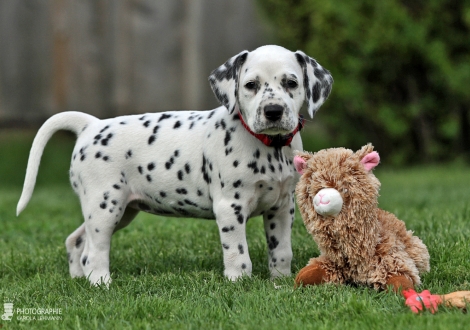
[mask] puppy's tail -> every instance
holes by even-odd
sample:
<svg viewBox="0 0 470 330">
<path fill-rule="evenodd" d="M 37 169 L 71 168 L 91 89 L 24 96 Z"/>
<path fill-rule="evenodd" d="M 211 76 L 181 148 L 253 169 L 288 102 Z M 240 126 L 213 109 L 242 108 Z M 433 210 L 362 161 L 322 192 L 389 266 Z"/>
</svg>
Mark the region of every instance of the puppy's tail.
<svg viewBox="0 0 470 330">
<path fill-rule="evenodd" d="M 23 189 L 20 199 L 17 206 L 17 216 L 22 212 L 27 205 L 32 195 L 34 188 L 42 154 L 47 143 L 54 133 L 60 130 L 66 130 L 74 132 L 78 136 L 86 127 L 90 123 L 98 119 L 88 114 L 77 112 L 63 112 L 55 115 L 48 119 L 40 128 L 33 142 L 30 152 Z"/>
</svg>

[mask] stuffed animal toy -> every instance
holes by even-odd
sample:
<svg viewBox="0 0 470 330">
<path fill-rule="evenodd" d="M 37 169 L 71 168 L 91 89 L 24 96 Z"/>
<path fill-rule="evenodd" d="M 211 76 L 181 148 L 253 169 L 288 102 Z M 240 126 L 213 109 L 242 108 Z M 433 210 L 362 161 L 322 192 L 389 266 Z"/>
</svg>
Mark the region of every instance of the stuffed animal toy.
<svg viewBox="0 0 470 330">
<path fill-rule="evenodd" d="M 427 290 L 420 294 L 414 292 L 414 287 L 420 284 L 420 274 L 429 271 L 429 253 L 422 241 L 410 231 L 406 230 L 405 224 L 394 215 L 378 208 L 378 201 L 380 182 L 371 171 L 379 164 L 380 159 L 379 154 L 373 150 L 373 146 L 368 144 L 356 152 L 342 148 L 335 148 L 322 150 L 314 154 L 306 152 L 298 152 L 294 159 L 294 164 L 297 170 L 302 176 L 296 187 L 297 202 L 307 231 L 312 235 L 320 250 L 320 257 L 310 259 L 307 266 L 300 270 L 295 280 L 296 286 L 329 283 L 347 283 L 363 285 L 379 289 L 386 289 L 390 287 L 396 292 L 401 290 L 407 299 L 406 303 L 414 312 L 422 310 L 422 306 L 430 308 L 433 313 L 439 304 L 446 302 L 446 306 L 455 306 L 463 308 L 470 299 L 470 292 L 466 291 L 442 296 L 432 295 Z"/>
<path fill-rule="evenodd" d="M 378 208 L 378 201 L 380 182 L 372 172 L 380 160 L 378 153 L 373 151 L 373 146 L 369 144 L 356 152 L 342 148 L 334 148 L 320 151 L 314 154 L 304 152 L 298 153 L 294 159 L 295 168 L 302 176 L 296 188 L 297 202 L 307 230 L 313 237 L 321 252 L 320 257 L 311 259 L 308 265 L 300 271 L 295 281 L 297 285 L 319 284 L 327 282 L 340 283 L 352 283 L 370 286 L 376 289 L 385 289 L 391 285 L 395 290 L 412 288 L 420 283 L 420 273 L 429 271 L 429 254 L 426 247 L 418 237 L 412 235 L 412 231 L 407 231 L 404 223 L 391 214 Z"/>
</svg>

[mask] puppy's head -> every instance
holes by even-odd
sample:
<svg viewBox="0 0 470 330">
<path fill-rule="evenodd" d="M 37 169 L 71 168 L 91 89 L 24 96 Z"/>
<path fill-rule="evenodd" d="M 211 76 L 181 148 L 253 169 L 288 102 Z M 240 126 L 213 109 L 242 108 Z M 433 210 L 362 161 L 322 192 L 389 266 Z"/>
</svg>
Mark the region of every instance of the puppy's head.
<svg viewBox="0 0 470 330">
<path fill-rule="evenodd" d="M 331 90 L 333 79 L 328 70 L 325 69 L 312 58 L 300 51 L 292 52 L 282 47 L 270 45 L 258 48 L 252 52 L 244 51 L 233 57 L 211 73 L 209 79 L 212 89 L 218 99 L 232 114 L 236 109 L 240 111 L 245 121 L 252 131 L 256 133 L 273 135 L 290 133 L 297 127 L 299 111 L 305 100 L 307 103 L 309 116 L 313 117 L 315 113 L 327 98 Z"/>
</svg>

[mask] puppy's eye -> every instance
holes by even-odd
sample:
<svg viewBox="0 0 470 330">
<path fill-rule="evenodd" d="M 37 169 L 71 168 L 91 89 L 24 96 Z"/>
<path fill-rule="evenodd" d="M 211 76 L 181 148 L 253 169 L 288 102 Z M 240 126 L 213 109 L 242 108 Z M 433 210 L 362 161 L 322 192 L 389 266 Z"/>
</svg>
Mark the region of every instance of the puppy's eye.
<svg viewBox="0 0 470 330">
<path fill-rule="evenodd" d="M 288 80 L 286 84 L 289 89 L 293 89 L 297 87 L 298 85 L 298 83 L 294 80 Z"/>
<path fill-rule="evenodd" d="M 254 81 L 250 81 L 245 84 L 245 88 L 249 90 L 254 90 L 256 87 L 256 83 Z"/>
</svg>

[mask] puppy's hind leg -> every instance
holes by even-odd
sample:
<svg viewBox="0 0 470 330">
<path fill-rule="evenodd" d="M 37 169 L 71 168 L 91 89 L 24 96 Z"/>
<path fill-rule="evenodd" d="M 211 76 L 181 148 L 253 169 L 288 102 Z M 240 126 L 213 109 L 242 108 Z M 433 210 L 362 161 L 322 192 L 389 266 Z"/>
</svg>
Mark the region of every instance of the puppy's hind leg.
<svg viewBox="0 0 470 330">
<path fill-rule="evenodd" d="M 119 227 L 121 219 L 127 224 L 137 213 L 132 211 L 127 212 L 123 209 L 122 204 L 125 199 L 122 195 L 117 196 L 107 191 L 100 195 L 87 195 L 86 200 L 82 199 L 82 211 L 85 216 L 85 220 L 84 227 L 86 235 L 85 245 L 81 255 L 80 262 L 84 275 L 89 279 L 90 283 L 95 285 L 104 284 L 108 285 L 111 281 L 109 267 L 110 263 L 109 258 L 112 233 Z"/>
<path fill-rule="evenodd" d="M 85 224 L 80 225 L 73 233 L 69 235 L 65 242 L 67 253 L 69 265 L 69 271 L 72 278 L 85 276 L 80 262 L 80 259 L 84 249 L 86 242 L 86 237 Z"/>
</svg>

